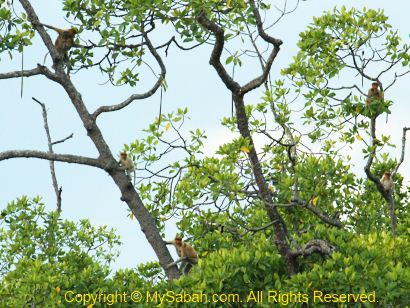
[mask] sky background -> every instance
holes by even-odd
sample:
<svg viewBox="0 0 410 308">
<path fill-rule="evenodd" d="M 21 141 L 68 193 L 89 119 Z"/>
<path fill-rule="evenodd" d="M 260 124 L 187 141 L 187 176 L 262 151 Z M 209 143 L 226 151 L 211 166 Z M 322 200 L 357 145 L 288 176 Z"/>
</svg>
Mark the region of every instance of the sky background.
<svg viewBox="0 0 410 308">
<path fill-rule="evenodd" d="M 40 107 L 31 100 L 32 95 L 47 105 L 49 124 L 54 141 L 74 133 L 74 138 L 53 148 L 57 153 L 68 153 L 95 157 L 97 153 L 75 111 L 61 88 L 43 77 L 33 77 L 24 80 L 24 96 L 20 99 L 20 79 L 10 80 L 0 80 L 0 151 L 19 149 L 47 150 L 47 142 Z M 155 260 L 155 256 L 139 227 L 138 222 L 127 218 L 127 205 L 120 201 L 119 190 L 105 172 L 90 167 L 56 163 L 56 171 L 59 185 L 63 187 L 62 217 L 71 220 L 88 219 L 95 225 L 107 225 L 116 229 L 122 240 L 121 253 L 113 268 L 135 267 L 142 262 Z M 164 94 L 163 113 L 174 111 L 179 107 L 188 107 L 190 120 L 186 125 L 186 129 L 199 128 L 207 132 L 206 154 L 213 153 L 221 144 L 231 139 L 231 134 L 219 124 L 222 118 L 231 114 L 231 102 L 229 94 L 208 62 L 210 47 L 206 46 L 189 52 L 181 52 L 172 47 L 167 58 L 162 54 L 167 70 L 168 90 Z M 282 48 L 272 68 L 272 79 L 278 78 L 280 69 L 286 67 L 297 52 L 298 35 L 312 20 L 312 16 L 320 16 L 323 11 L 344 5 L 351 7 L 383 8 L 393 28 L 397 28 L 404 41 L 409 41 L 410 25 L 406 12 L 410 12 L 410 1 L 398 0 L 391 2 L 379 0 L 366 1 L 328 0 L 309 0 L 301 3 L 295 12 L 287 16 L 274 28 L 269 30 L 270 34 L 283 40 Z M 0 210 L 6 207 L 7 203 L 23 195 L 31 197 L 41 195 L 48 209 L 55 209 L 55 195 L 52 187 L 48 162 L 34 159 L 14 159 L 0 162 Z M 135 102 L 126 109 L 100 116 L 98 123 L 113 153 L 118 153 L 125 144 L 143 136 L 142 130 L 158 116 L 159 92 L 149 99 Z M 154 79 L 149 77 L 135 88 L 115 88 L 100 84 L 105 81 L 99 72 L 90 70 L 71 77 L 83 97 L 89 110 L 93 111 L 100 105 L 118 103 L 133 93 L 141 93 L 150 88 Z M 388 124 L 380 120 L 379 131 L 385 134 L 392 134 L 392 142 L 400 146 L 402 126 L 410 126 L 410 103 L 404 89 L 410 85 L 407 75 L 397 83 L 390 96 L 394 103 Z M 41 21 L 63 28 L 68 26 L 59 1 L 32 1 Z M 37 40 L 33 47 L 25 52 L 25 69 L 34 68 L 37 62 L 42 62 L 47 50 Z M 19 70 L 21 64 L 19 55 L 10 61 L 7 55 L 1 55 L 0 72 Z M 348 151 L 355 164 L 353 168 L 360 176 L 364 176 L 360 147 Z M 248 79 L 260 73 L 259 66 L 252 64 L 244 67 L 241 78 Z M 409 185 L 410 172 L 409 153 L 400 171 L 406 178 L 405 184 Z M 152 38 L 156 46 L 168 40 L 169 33 L 163 32 Z M 170 239 L 176 232 L 175 226 L 168 224 L 165 232 Z M 261 92 L 256 92 L 246 103 L 256 103 Z M 390 151 L 397 158 L 400 148 Z M 141 71 L 141 76 L 149 76 L 149 71 Z M 284 2 L 271 0 L 278 5 Z M 297 1 L 289 0 L 289 6 Z"/>
</svg>

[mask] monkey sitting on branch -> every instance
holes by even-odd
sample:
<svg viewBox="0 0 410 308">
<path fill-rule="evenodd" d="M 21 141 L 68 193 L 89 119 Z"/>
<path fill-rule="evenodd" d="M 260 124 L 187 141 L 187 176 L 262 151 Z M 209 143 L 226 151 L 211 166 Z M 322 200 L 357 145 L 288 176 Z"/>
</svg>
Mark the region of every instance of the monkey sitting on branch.
<svg viewBox="0 0 410 308">
<path fill-rule="evenodd" d="M 121 170 L 124 170 L 130 182 L 131 182 L 131 173 L 134 172 L 134 163 L 132 159 L 127 156 L 129 155 L 125 152 L 121 152 L 120 155 L 120 157 L 118 163 L 120 164 Z M 135 179 L 135 175 L 134 173 L 134 177 Z M 134 184 L 135 186 L 135 183 Z"/>
<path fill-rule="evenodd" d="M 391 173 L 389 171 L 385 171 L 380 181 L 382 185 L 386 192 L 387 191 L 391 191 L 394 185 L 394 183 L 391 177 Z"/>
<path fill-rule="evenodd" d="M 44 24 L 41 23 L 40 25 L 53 30 L 57 32 L 58 34 L 54 44 L 58 54 L 58 60 L 53 63 L 53 69 L 55 69 L 61 62 L 66 63 L 68 64 L 69 59 L 68 58 L 68 52 L 75 44 L 74 40 L 77 33 L 77 30 L 72 28 L 68 29 L 60 29 L 50 25 Z"/>
<path fill-rule="evenodd" d="M 366 106 L 367 106 L 371 105 L 374 101 L 379 100 L 383 100 L 383 93 L 379 88 L 379 82 L 373 82 L 370 89 L 369 88 L 368 94 L 366 100 Z"/>
<path fill-rule="evenodd" d="M 187 275 L 191 269 L 194 264 L 195 266 L 198 262 L 198 256 L 196 252 L 191 245 L 182 240 L 181 236 L 177 234 L 173 240 L 169 241 L 164 241 L 166 245 L 171 244 L 175 246 L 177 254 L 179 258 L 178 260 L 168 265 L 167 268 L 169 268 L 179 263 L 181 263 L 180 271 L 182 271 L 183 275 Z"/>
</svg>

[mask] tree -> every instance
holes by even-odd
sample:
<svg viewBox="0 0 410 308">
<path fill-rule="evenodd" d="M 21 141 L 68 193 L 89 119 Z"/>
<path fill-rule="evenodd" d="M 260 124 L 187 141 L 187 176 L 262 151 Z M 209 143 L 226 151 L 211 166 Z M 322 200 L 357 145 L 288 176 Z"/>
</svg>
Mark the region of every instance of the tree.
<svg viewBox="0 0 410 308">
<path fill-rule="evenodd" d="M 387 155 L 381 155 L 384 163 L 372 170 L 373 164 L 377 157 L 377 153 L 387 146 L 392 146 L 389 142 L 390 137 L 382 134 L 381 139 L 377 137 L 376 125 L 378 117 L 384 113 L 390 114 L 389 108 L 393 102 L 387 99 L 388 92 L 399 78 L 409 73 L 409 45 L 401 43 L 401 39 L 391 25 L 387 23 L 387 18 L 382 11 L 368 10 L 359 11 L 355 9 L 348 10 L 344 7 L 340 10 L 336 9 L 316 19 L 310 29 L 301 34 L 300 49 L 298 56 L 285 73 L 296 79 L 294 85 L 301 90 L 306 86 L 307 90 L 304 95 L 307 99 L 305 116 L 308 123 L 313 123 L 318 129 L 316 133 L 311 135 L 312 143 L 324 137 L 322 127 L 326 126 L 329 130 L 328 136 L 335 134 L 340 134 L 340 140 L 348 144 L 354 143 L 355 137 L 365 144 L 364 154 L 367 159 L 364 169 L 369 180 L 373 182 L 381 195 L 387 202 L 391 228 L 393 235 L 397 233 L 397 220 L 392 189 L 386 192 L 379 180 L 384 171 L 392 171 L 392 179 L 395 180 L 396 175 L 404 159 L 404 155 L 407 132 L 410 128 L 404 126 L 403 131 L 401 157 L 396 161 L 387 161 Z M 378 83 L 385 99 L 374 101 L 370 105 L 364 104 L 368 93 L 363 88 L 364 80 Z M 358 80 L 349 80 L 348 84 L 340 84 L 340 80 L 334 81 L 335 77 L 341 74 L 348 75 L 353 73 L 361 77 L 361 86 Z M 368 135 L 370 140 L 367 144 L 363 139 L 362 135 Z M 383 86 L 384 79 L 387 84 Z"/>
<path fill-rule="evenodd" d="M 1 212 L 0 231 L 0 292 L 2 300 L 2 304 L 8 307 L 28 307 L 60 306 L 64 307 L 64 293 L 71 290 L 78 292 L 87 292 L 88 288 L 96 289 L 104 284 L 110 272 L 110 264 L 118 254 L 115 248 L 120 242 L 113 230 L 109 230 L 105 227 L 94 228 L 87 219 L 76 223 L 61 219 L 58 212 L 46 212 L 44 205 L 39 198 L 30 199 L 23 197 L 11 203 Z"/>
<path fill-rule="evenodd" d="M 134 12 L 140 21 L 137 31 L 141 30 L 139 35 L 143 40 L 143 44 L 139 46 L 148 49 L 159 65 L 161 72 L 152 88 L 145 93 L 132 95 L 119 104 L 108 106 L 102 106 L 92 113 L 87 110 L 80 93 L 76 89 L 69 76 L 64 70 L 62 60 L 53 73 L 46 66 L 40 65 L 33 69 L 1 74 L 1 79 L 41 75 L 61 85 L 67 94 L 76 110 L 90 138 L 99 152 L 99 158 L 84 157 L 73 155 L 55 154 L 50 152 L 30 151 L 8 151 L 0 153 L 0 160 L 19 157 L 29 157 L 80 164 L 99 168 L 107 172 L 121 191 L 122 197 L 140 223 L 141 227 L 162 265 L 170 278 L 175 278 L 179 276 L 176 267 L 167 269 L 166 265 L 173 261 L 155 225 L 155 221 L 142 203 L 138 194 L 129 182 L 125 174 L 119 167 L 96 122 L 98 117 L 102 114 L 115 111 L 124 108 L 134 101 L 151 96 L 161 85 L 164 81 L 166 70 L 161 58 L 149 39 L 147 32 L 152 30 L 144 30 L 145 24 L 149 24 L 150 16 L 147 16 L 149 12 L 149 6 L 145 12 Z M 12 16 L 10 11 L 5 8 L 14 4 L 8 1 L 1 1 L 2 9 L 1 11 L 5 21 L 2 25 L 7 30 L 0 44 L 1 51 L 17 49 L 22 52 L 23 46 L 30 44 L 29 38 L 34 35 L 34 29 L 38 32 L 43 42 L 49 51 L 54 63 L 58 62 L 59 57 L 49 35 L 42 25 L 29 1 L 21 1 L 20 3 L 26 13 L 21 16 Z M 142 52 L 138 47 L 131 47 L 122 45 L 122 51 L 127 57 L 132 58 Z M 136 78 L 129 70 L 125 70 L 119 82 L 126 82 L 133 86 Z M 85 63 L 90 63 L 90 48 L 84 47 L 77 55 Z M 129 48 L 134 50 L 130 53 L 125 49 Z M 113 69 L 107 72 L 109 77 Z M 97 22 L 92 27 L 98 28 Z M 119 54 L 115 54 L 111 57 L 116 58 Z M 70 8 L 75 9 L 74 2 Z M 107 35 L 104 31 L 102 37 Z M 109 53 L 113 52 L 107 47 Z"/>
<path fill-rule="evenodd" d="M 132 95 L 119 104 L 98 107 L 93 113 L 88 111 L 81 96 L 60 63 L 53 72 L 42 64 L 33 69 L 0 74 L 0 79 L 42 75 L 61 85 L 69 97 L 99 154 L 98 158 L 33 151 L 9 151 L 0 153 L 0 160 L 19 157 L 31 157 L 86 165 L 99 168 L 107 172 L 119 188 L 123 199 L 139 222 L 169 279 L 179 278 L 177 267 L 166 268 L 172 260 L 161 238 L 161 215 L 165 220 L 175 215 L 182 217 L 178 224 L 181 230 L 202 241 L 196 243 L 201 252 L 238 246 L 266 238 L 274 244 L 284 266 L 283 272 L 290 276 L 295 275 L 304 268 L 305 259 L 314 260 L 313 254 L 327 257 L 339 248 L 322 232 L 314 232 L 316 227 L 350 228 L 358 232 L 355 216 L 357 203 L 363 200 L 359 194 L 367 187 L 353 174 L 336 146 L 353 143 L 359 129 L 370 134 L 370 144 L 366 149 L 367 161 L 365 168 L 368 179 L 374 183 L 381 196 L 388 202 L 392 234 L 396 234 L 397 221 L 406 229 L 407 210 L 403 209 L 397 220 L 392 193 L 384 190 L 376 174 L 392 165 L 399 202 L 408 203 L 407 193 L 401 194 L 399 168 L 404 159 L 406 127 L 403 131 L 402 155 L 399 161 L 376 161 L 378 146 L 389 143 L 387 136 L 380 141 L 376 137 L 376 118 L 389 110 L 390 102 L 386 99 L 364 108 L 365 93 L 359 85 L 335 87 L 329 85 L 336 75 L 353 68 L 364 79 L 379 81 L 384 74 L 391 73 L 395 79 L 408 73 L 408 45 L 402 45 L 381 11 L 367 10 L 362 12 L 344 9 L 318 17 L 301 37 L 299 54 L 283 73 L 291 81 L 270 79 L 270 71 L 283 42 L 265 31 L 272 26 L 262 21 L 261 12 L 270 10 L 270 5 L 261 1 L 183 1 L 173 2 L 153 1 L 136 5 L 133 1 L 110 0 L 103 3 L 96 1 L 65 1 L 66 15 L 80 22 L 79 34 L 90 32 L 99 36 L 99 43 L 90 42 L 71 51 L 69 67 L 76 72 L 97 66 L 112 84 L 135 85 L 139 77 L 125 62 L 135 63 L 134 68 L 144 64 L 147 51 L 161 69 L 152 88 L 145 93 Z M 189 139 L 182 136 L 178 122 L 183 122 L 188 111 L 181 109 L 174 114 L 162 115 L 148 128 L 146 140 L 138 140 L 126 148 L 137 160 L 137 165 L 150 172 L 133 188 L 115 160 L 96 122 L 98 116 L 125 108 L 135 100 L 147 98 L 165 85 L 166 69 L 158 50 L 165 48 L 166 54 L 173 43 L 181 49 L 191 49 L 203 44 L 213 44 L 209 62 L 231 95 L 236 115 L 223 120 L 223 124 L 238 134 L 238 138 L 222 146 L 215 157 L 204 157 L 201 150 L 203 134 L 200 130 L 191 132 Z M 36 30 L 55 63 L 59 55 L 28 0 L 19 0 L 28 17 L 15 17 L 2 11 L 9 26 L 0 46 L 3 50 L 22 50 Z M 256 58 L 261 64 L 261 74 L 241 84 L 228 71 L 227 66 L 241 67 L 247 54 Z M 169 23 L 188 45 L 180 44 L 174 36 L 164 44 L 155 47 L 150 38 L 160 23 Z M 175 150 L 183 150 L 184 160 L 170 163 L 156 171 L 151 170 L 159 160 Z M 251 50 L 231 50 L 223 65 L 224 48 L 234 38 L 247 40 Z M 245 102 L 248 94 L 263 86 L 265 95 L 255 107 Z M 290 108 L 293 101 L 300 102 L 306 126 L 297 127 L 298 113 Z M 384 62 L 387 68 L 378 68 L 380 73 L 372 77 L 366 70 L 370 64 Z M 370 45 L 383 35 L 386 42 L 381 49 Z M 172 128 L 177 137 L 169 142 L 163 134 Z M 258 135 L 264 137 L 266 142 L 260 147 L 255 141 Z M 355 89 L 359 95 L 348 94 L 341 99 L 336 96 Z M 325 137 L 333 137 L 315 148 L 314 143 Z M 395 72 L 396 64 L 404 67 L 404 72 Z M 376 194 L 364 201 L 377 201 Z M 100 49 L 105 52 L 94 56 L 94 51 Z M 393 83 L 381 89 L 386 93 Z M 284 10 L 278 19 L 290 12 Z M 269 48 L 263 54 L 261 45 Z M 339 135 L 339 144 L 333 141 Z M 330 104 L 338 101 L 340 106 Z"/>
</svg>

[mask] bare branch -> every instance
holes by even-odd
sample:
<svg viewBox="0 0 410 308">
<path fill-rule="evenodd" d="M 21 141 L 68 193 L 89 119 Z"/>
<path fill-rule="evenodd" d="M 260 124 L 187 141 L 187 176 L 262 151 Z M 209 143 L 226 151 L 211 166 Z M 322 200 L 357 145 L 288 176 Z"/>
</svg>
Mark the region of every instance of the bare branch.
<svg viewBox="0 0 410 308">
<path fill-rule="evenodd" d="M 59 56 L 57 51 L 49 35 L 40 21 L 38 17 L 33 8 L 28 0 L 19 0 L 25 11 L 26 11 L 28 20 L 32 23 L 33 27 L 36 29 L 45 45 L 49 51 L 51 56 L 54 63 L 58 62 Z M 56 68 L 58 69 L 59 73 L 64 73 L 62 66 L 60 66 Z"/>
<path fill-rule="evenodd" d="M 5 73 L 0 73 L 0 79 L 8 79 L 24 77 L 29 77 L 37 75 L 45 75 L 47 70 L 49 74 L 54 74 L 45 67 L 38 64 L 38 65 L 35 69 L 27 70 L 21 70 Z"/>
<path fill-rule="evenodd" d="M 58 188 L 58 183 L 55 171 L 55 166 L 54 161 L 50 160 L 49 163 L 50 167 L 50 171 L 52 180 L 52 184 L 56 195 L 57 205 L 57 209 L 60 213 L 61 211 L 61 199 L 62 187 Z M 52 142 L 49 128 L 48 123 L 47 111 L 45 105 L 35 98 L 33 96 L 32 99 L 40 105 L 42 109 L 42 114 L 43 118 L 44 126 L 46 133 L 48 145 L 49 153 L 54 153 L 53 150 L 53 142 Z"/>
<path fill-rule="evenodd" d="M 139 195 L 130 183 L 124 171 L 119 168 L 117 161 L 113 154 L 96 122 L 96 119 L 89 113 L 81 95 L 78 91 L 68 75 L 65 73 L 62 65 L 57 65 L 55 74 L 51 73 L 47 68 L 44 68 L 44 75 L 62 86 L 69 98 L 83 124 L 88 136 L 93 143 L 99 155 L 97 159 L 73 155 L 63 154 L 57 154 L 38 151 L 26 150 L 16 150 L 0 152 L 0 161 L 12 158 L 24 157 L 29 158 L 35 158 L 87 165 L 99 168 L 105 170 L 110 176 L 121 192 L 121 200 L 125 201 L 140 225 L 142 231 L 158 257 L 160 263 L 169 279 L 174 279 L 180 277 L 178 270 L 174 267 L 170 269 L 166 269 L 166 265 L 172 262 L 172 258 L 167 248 L 162 242 L 162 238 L 157 228 L 156 223 L 152 216 L 143 203 Z M 39 21 L 38 17 L 29 0 L 19 0 L 27 14 L 28 19 L 39 33 L 44 43 L 49 50 L 53 60 L 58 60 L 57 52 L 49 36 Z M 158 55 L 150 44 L 150 49 L 154 55 Z M 157 87 L 161 86 L 162 77 L 157 83 Z M 162 63 L 162 71 L 165 72 L 165 68 Z M 149 41 L 145 35 L 146 42 L 150 42 Z"/>
<path fill-rule="evenodd" d="M 210 63 L 215 69 L 223 82 L 224 82 L 228 89 L 235 93 L 243 95 L 262 85 L 266 80 L 269 74 L 272 65 L 280 49 L 281 41 L 270 36 L 264 31 L 260 15 L 255 5 L 254 1 L 249 1 L 253 9 L 253 13 L 256 21 L 259 35 L 267 42 L 274 46 L 272 51 L 263 67 L 263 71 L 260 76 L 252 80 L 242 87 L 230 76 L 220 61 L 220 60 L 224 46 L 224 30 L 214 22 L 212 22 L 205 14 L 203 10 L 197 18 L 199 23 L 205 28 L 213 33 L 215 37 L 215 44 L 210 59 Z"/>
<path fill-rule="evenodd" d="M 0 152 L 0 161 L 15 158 L 37 158 L 52 161 L 57 161 L 76 164 L 85 165 L 94 167 L 103 168 L 103 164 L 97 159 L 87 157 L 68 154 L 58 154 L 40 151 L 32 150 L 12 150 L 8 151 Z"/>
<path fill-rule="evenodd" d="M 68 136 L 62 139 L 52 142 L 51 144 L 54 145 L 65 142 L 66 141 L 69 139 L 73 138 L 73 133 Z"/>
<path fill-rule="evenodd" d="M 173 262 L 169 264 L 168 264 L 166 268 L 168 269 L 172 267 L 172 266 L 176 266 L 178 263 L 187 261 L 190 258 L 186 257 L 182 257 Z"/>
<path fill-rule="evenodd" d="M 410 129 L 410 127 L 404 127 L 403 130 L 402 141 L 402 145 L 401 156 L 398 163 L 396 167 L 392 173 L 392 179 L 394 179 L 395 175 L 396 175 L 401 164 L 403 163 L 404 159 L 405 152 L 406 140 L 406 134 Z"/>
<path fill-rule="evenodd" d="M 165 47 L 165 51 L 166 57 L 168 54 L 168 50 L 172 43 L 173 43 L 180 49 L 186 51 L 194 49 L 199 46 L 205 43 L 201 42 L 189 47 L 185 47 L 179 44 L 175 37 L 176 36 L 172 36 L 170 40 L 169 40 L 165 43 L 156 47 L 155 49 L 158 50 Z"/>
<path fill-rule="evenodd" d="M 378 81 L 378 78 L 374 78 L 366 74 L 363 69 L 359 67 L 357 62 L 356 60 L 356 56 L 352 48 L 350 47 L 349 46 L 350 53 L 352 57 L 352 62 L 353 60 L 354 67 L 358 72 L 361 76 L 369 80 L 374 81 Z"/>
</svg>

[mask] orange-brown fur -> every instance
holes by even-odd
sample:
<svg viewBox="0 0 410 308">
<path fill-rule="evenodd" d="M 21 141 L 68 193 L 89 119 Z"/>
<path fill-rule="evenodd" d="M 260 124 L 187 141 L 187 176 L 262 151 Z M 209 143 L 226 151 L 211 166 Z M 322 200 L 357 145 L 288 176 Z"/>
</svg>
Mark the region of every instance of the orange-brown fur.
<svg viewBox="0 0 410 308">
<path fill-rule="evenodd" d="M 382 92 L 378 89 L 379 86 L 377 82 L 373 83 L 372 84 L 372 85 L 368 92 L 367 98 L 366 101 L 366 106 L 368 106 L 375 100 L 379 100 L 383 99 L 383 97 Z"/>
<path fill-rule="evenodd" d="M 57 50 L 59 59 L 53 64 L 53 68 L 55 68 L 57 64 L 61 62 L 61 61 L 66 62 L 68 61 L 68 52 L 75 44 L 74 39 L 75 41 L 75 36 L 78 32 L 76 30 L 72 28 L 68 29 L 60 29 L 50 25 L 42 24 L 44 26 L 57 32 L 58 34 L 54 44 L 56 49 Z"/>
<path fill-rule="evenodd" d="M 391 173 L 387 171 L 385 171 L 380 181 L 382 185 L 386 191 L 390 191 L 393 187 L 394 184 L 392 179 L 391 177 Z"/>
<path fill-rule="evenodd" d="M 182 238 L 178 235 L 176 235 L 174 239 L 175 240 L 164 242 L 167 244 L 171 244 L 175 246 L 177 254 L 178 254 L 179 260 L 175 261 L 167 266 L 173 266 L 180 262 L 181 262 L 181 267 L 180 269 L 184 275 L 187 275 L 192 267 L 194 265 L 198 263 L 198 256 L 192 246 L 182 240 Z"/>
<path fill-rule="evenodd" d="M 58 51 L 60 54 L 65 55 L 74 45 L 74 40 L 75 36 L 77 33 L 75 29 L 70 29 L 64 30 L 59 29 L 55 30 L 59 33 L 55 41 L 55 46 Z"/>
<path fill-rule="evenodd" d="M 174 240 L 173 243 L 176 249 L 177 253 L 180 258 L 187 258 L 188 262 L 192 264 L 197 264 L 198 262 L 198 256 L 196 252 L 191 245 L 182 240 L 182 238 L 177 235 Z"/>
<path fill-rule="evenodd" d="M 121 168 L 121 169 L 125 171 L 128 178 L 131 182 L 131 173 L 134 169 L 134 163 L 132 159 L 128 157 L 128 156 L 126 152 L 121 152 L 120 154 L 120 158 L 118 162 L 120 164 Z"/>
<path fill-rule="evenodd" d="M 134 162 L 128 156 L 126 152 L 121 152 L 120 155 L 119 163 L 123 168 L 125 170 L 132 170 L 134 167 Z"/>
</svg>

